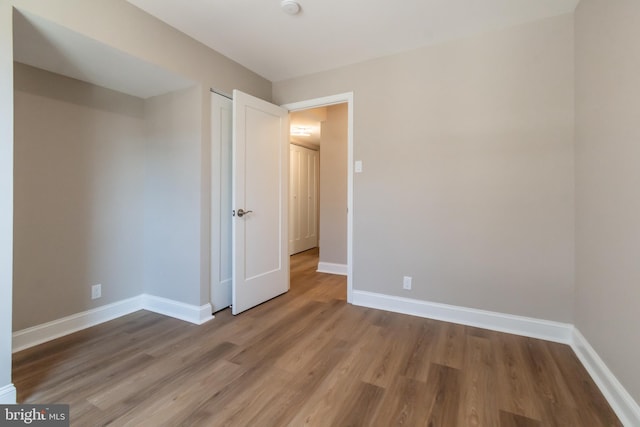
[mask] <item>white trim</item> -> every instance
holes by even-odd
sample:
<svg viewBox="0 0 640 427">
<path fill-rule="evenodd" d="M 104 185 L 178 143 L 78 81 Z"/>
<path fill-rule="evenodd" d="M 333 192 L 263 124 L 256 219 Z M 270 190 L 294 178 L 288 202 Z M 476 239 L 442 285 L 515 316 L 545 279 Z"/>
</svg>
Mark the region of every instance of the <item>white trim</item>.
<svg viewBox="0 0 640 427">
<path fill-rule="evenodd" d="M 214 318 L 212 314 L 212 308 L 209 302 L 200 307 L 169 299 L 146 294 L 141 295 L 144 309 L 175 318 L 199 325 L 204 323 Z"/>
<path fill-rule="evenodd" d="M 348 165 L 347 192 L 347 296 L 347 303 L 353 303 L 353 224 L 353 182 L 354 120 L 354 96 L 353 92 L 339 94 L 281 105 L 289 111 L 296 111 L 319 107 L 334 105 L 347 102 L 348 108 L 348 145 L 347 149 L 348 153 L 347 160 Z"/>
<path fill-rule="evenodd" d="M 17 398 L 15 386 L 11 383 L 0 388 L 0 404 L 16 404 Z"/>
<path fill-rule="evenodd" d="M 314 108 L 334 105 L 343 103 L 348 102 L 352 102 L 353 96 L 353 92 L 349 92 L 345 93 L 337 94 L 318 98 L 285 104 L 280 106 L 292 112 L 295 111 L 305 110 L 310 108 Z"/>
<path fill-rule="evenodd" d="M 579 359 L 590 375 L 622 423 L 626 426 L 640 426 L 640 406 L 635 401 L 610 370 L 578 329 L 574 328 L 572 338 L 571 346 Z"/>
<path fill-rule="evenodd" d="M 318 262 L 318 266 L 316 271 L 320 273 L 326 273 L 339 275 L 348 276 L 348 267 L 346 264 L 342 264 L 323 262 Z"/>
<path fill-rule="evenodd" d="M 144 309 L 199 325 L 214 318 L 210 303 L 200 306 L 196 306 L 168 299 L 146 294 L 142 294 L 138 296 L 78 313 L 18 331 L 13 333 L 12 352 L 16 352 L 108 321 Z"/>
<path fill-rule="evenodd" d="M 213 310 L 217 311 L 231 305 L 231 279 L 227 282 L 223 281 L 221 276 L 224 269 L 222 263 L 223 243 L 222 239 L 223 231 L 223 198 L 231 194 L 231 188 L 222 188 L 223 181 L 223 164 L 231 168 L 231 152 L 226 153 L 230 157 L 222 159 L 224 143 L 221 139 L 220 131 L 224 125 L 221 119 L 222 103 L 225 103 L 231 117 L 233 101 L 232 97 L 218 91 L 212 90 L 210 102 L 211 106 L 211 178 L 210 182 L 211 196 L 210 205 L 211 209 L 210 238 L 210 272 L 209 301 Z M 228 216 L 231 212 L 231 205 L 224 207 Z M 232 132 L 230 123 L 228 131 Z M 231 239 L 229 234 L 229 245 Z M 224 164 L 223 160 L 228 163 Z"/>
<path fill-rule="evenodd" d="M 134 312 L 143 308 L 141 296 L 137 296 L 132 298 L 109 304 L 31 327 L 18 331 L 13 333 L 12 351 L 16 352 L 81 330 Z"/>
<path fill-rule="evenodd" d="M 569 324 L 501 313 L 412 299 L 356 290 L 354 294 L 354 304 L 356 305 L 450 322 L 503 332 L 568 344 L 570 343 L 573 326 Z"/>
</svg>

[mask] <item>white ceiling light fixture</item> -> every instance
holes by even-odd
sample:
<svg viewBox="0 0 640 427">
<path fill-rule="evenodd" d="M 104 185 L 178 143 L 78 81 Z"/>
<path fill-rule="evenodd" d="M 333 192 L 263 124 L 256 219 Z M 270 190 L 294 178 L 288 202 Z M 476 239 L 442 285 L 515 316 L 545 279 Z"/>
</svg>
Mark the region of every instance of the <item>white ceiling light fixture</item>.
<svg viewBox="0 0 640 427">
<path fill-rule="evenodd" d="M 297 1 L 293 0 L 282 0 L 281 3 L 281 9 L 286 13 L 291 15 L 295 15 L 299 13 L 301 9 L 300 5 Z"/>
</svg>

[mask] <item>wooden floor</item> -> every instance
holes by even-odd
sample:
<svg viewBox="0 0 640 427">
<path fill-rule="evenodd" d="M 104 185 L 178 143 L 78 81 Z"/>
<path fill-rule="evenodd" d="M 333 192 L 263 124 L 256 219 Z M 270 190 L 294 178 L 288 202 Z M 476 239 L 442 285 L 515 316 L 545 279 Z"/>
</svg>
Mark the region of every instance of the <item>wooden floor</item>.
<svg viewBox="0 0 640 427">
<path fill-rule="evenodd" d="M 205 325 L 197 326 L 149 312 L 142 311 L 15 354 L 13 376 L 20 403 L 69 403 L 73 426 L 125 425 L 138 426 L 303 426 L 563 426 L 614 426 L 621 425 L 569 346 L 474 328 L 347 305 L 345 277 L 316 273 L 317 251 L 312 250 L 292 257 L 291 292 L 233 318 L 227 309 Z"/>
</svg>

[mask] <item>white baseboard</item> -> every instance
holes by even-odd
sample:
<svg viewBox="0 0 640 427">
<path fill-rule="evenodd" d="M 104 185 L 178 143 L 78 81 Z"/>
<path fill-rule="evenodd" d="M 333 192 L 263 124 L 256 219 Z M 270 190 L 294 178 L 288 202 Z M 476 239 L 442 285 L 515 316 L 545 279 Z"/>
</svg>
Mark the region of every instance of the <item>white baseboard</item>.
<svg viewBox="0 0 640 427">
<path fill-rule="evenodd" d="M 568 324 L 544 320 L 431 302 L 362 291 L 353 290 L 353 304 L 361 306 L 439 320 L 552 341 L 570 345 L 624 426 L 640 426 L 640 407 L 605 364 L 588 342 L 572 324 Z"/>
<path fill-rule="evenodd" d="M 605 397 L 610 405 L 621 421 L 626 426 L 640 426 L 640 407 L 609 369 L 582 334 L 574 327 L 571 345 L 575 353 Z"/>
<path fill-rule="evenodd" d="M 175 318 L 199 325 L 204 323 L 214 318 L 211 305 L 208 303 L 201 306 L 196 306 L 173 300 L 146 294 L 141 295 L 144 309 Z"/>
<path fill-rule="evenodd" d="M 0 388 L 0 404 L 16 404 L 16 400 L 17 398 L 15 386 L 11 383 Z"/>
<path fill-rule="evenodd" d="M 342 264 L 323 262 L 318 262 L 317 272 L 324 273 L 334 274 L 347 276 L 348 272 L 347 264 Z"/>
<path fill-rule="evenodd" d="M 425 301 L 362 291 L 353 290 L 353 304 L 378 309 L 461 324 L 557 342 L 570 344 L 580 361 L 585 367 L 611 406 L 625 426 L 640 426 L 640 407 L 618 380 L 579 331 L 569 324 Z M 143 294 L 136 297 L 110 304 L 15 332 L 13 336 L 13 353 L 68 334 L 144 309 L 200 325 L 212 319 L 211 304 L 196 306 L 152 295 Z M 16 390 L 12 383 L 0 388 L 0 404 L 14 404 L 16 400 Z M 343 274 L 332 271 L 331 274 Z"/>
<path fill-rule="evenodd" d="M 200 306 L 196 306 L 147 294 L 142 294 L 135 297 L 109 304 L 49 322 L 21 330 L 13 333 L 12 351 L 16 352 L 69 334 L 134 312 L 143 309 L 179 319 L 199 325 L 214 318 L 210 303 Z"/>
<path fill-rule="evenodd" d="M 466 325 L 492 330 L 569 344 L 571 340 L 572 325 L 563 323 L 507 314 L 419 300 L 362 291 L 353 290 L 353 304 L 378 309 Z"/>
<path fill-rule="evenodd" d="M 27 328 L 13 333 L 12 351 L 16 352 L 54 339 L 134 312 L 143 308 L 142 303 L 141 296 L 137 296 L 132 298 L 109 304 L 42 324 Z"/>
</svg>

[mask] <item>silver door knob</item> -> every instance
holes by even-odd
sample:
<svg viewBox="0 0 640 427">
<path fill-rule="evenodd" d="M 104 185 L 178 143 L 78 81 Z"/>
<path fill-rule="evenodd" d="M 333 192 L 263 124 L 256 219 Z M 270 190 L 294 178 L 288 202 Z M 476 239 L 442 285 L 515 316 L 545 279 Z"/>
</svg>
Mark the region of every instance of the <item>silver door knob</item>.
<svg viewBox="0 0 640 427">
<path fill-rule="evenodd" d="M 250 210 L 245 211 L 241 208 L 237 210 L 237 213 L 238 217 L 243 217 L 245 215 L 253 212 L 254 211 Z"/>
</svg>

